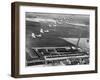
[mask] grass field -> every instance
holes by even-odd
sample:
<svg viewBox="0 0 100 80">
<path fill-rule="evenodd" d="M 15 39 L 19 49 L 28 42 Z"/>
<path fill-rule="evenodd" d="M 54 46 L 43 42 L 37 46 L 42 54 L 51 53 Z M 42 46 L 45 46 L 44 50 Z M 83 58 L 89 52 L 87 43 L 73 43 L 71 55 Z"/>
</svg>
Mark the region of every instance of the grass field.
<svg viewBox="0 0 100 80">
<path fill-rule="evenodd" d="M 71 44 L 76 45 L 77 39 L 80 38 L 79 47 L 81 47 L 85 49 L 85 48 L 88 49 L 89 47 L 88 42 L 87 44 L 87 40 L 89 37 L 89 28 L 88 26 L 84 27 L 86 26 L 76 26 L 68 24 L 58 25 L 55 26 L 50 28 L 47 26 L 46 30 L 47 28 L 48 30 L 52 28 L 53 29 L 55 29 L 55 32 L 54 30 L 50 30 L 49 32 L 41 34 L 42 36 L 38 38 L 32 38 L 32 33 L 38 33 L 39 35 L 39 31 L 42 26 L 41 25 L 38 21 L 38 23 L 27 22 L 26 29 L 26 46 L 35 47 L 43 47 L 41 46 L 46 47 L 50 47 L 48 46 L 52 47 L 57 46 L 55 47 L 60 46 L 69 46 L 69 44 Z"/>
</svg>

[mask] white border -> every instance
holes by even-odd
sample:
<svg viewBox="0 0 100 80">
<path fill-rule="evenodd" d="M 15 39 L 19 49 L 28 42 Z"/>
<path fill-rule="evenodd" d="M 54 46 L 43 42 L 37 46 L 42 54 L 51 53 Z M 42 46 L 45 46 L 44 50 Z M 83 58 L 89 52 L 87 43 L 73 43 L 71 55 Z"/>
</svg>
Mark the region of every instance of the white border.
<svg viewBox="0 0 100 80">
<path fill-rule="evenodd" d="M 20 58 L 19 58 L 20 60 L 19 65 L 20 63 L 19 69 L 20 67 L 20 72 L 18 73 L 23 74 L 34 74 L 43 73 L 47 73 L 62 72 L 69 72 L 80 71 L 95 70 L 95 45 L 94 47 L 95 43 L 95 12 L 94 10 L 78 9 L 64 8 L 60 8 L 44 7 L 39 7 L 35 6 L 37 7 L 33 6 L 35 7 L 29 6 L 20 6 L 20 14 L 19 12 L 20 16 L 19 20 L 20 22 L 20 27 L 19 25 L 20 29 L 20 47 L 19 45 L 20 49 L 19 54 Z M 86 14 L 90 15 L 90 64 L 88 65 L 79 65 L 69 66 L 65 66 L 49 67 L 44 67 L 46 68 L 42 67 L 25 67 L 25 28 L 26 30 L 25 25 L 25 12 L 39 12 L 43 13 L 41 12 L 46 13 L 61 13 L 66 14 L 64 13 L 69 14 Z"/>
</svg>

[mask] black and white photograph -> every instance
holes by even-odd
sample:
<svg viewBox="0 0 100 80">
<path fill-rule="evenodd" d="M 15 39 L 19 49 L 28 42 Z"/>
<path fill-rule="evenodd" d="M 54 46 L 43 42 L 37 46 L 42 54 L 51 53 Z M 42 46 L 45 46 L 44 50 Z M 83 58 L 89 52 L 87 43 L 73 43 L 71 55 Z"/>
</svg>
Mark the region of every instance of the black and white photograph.
<svg viewBox="0 0 100 80">
<path fill-rule="evenodd" d="M 97 7 L 92 6 L 64 5 L 52 4 L 32 3 L 16 2 L 12 4 L 12 76 L 17 77 L 30 77 L 47 76 L 64 75 L 75 74 L 96 73 L 97 73 Z"/>
<path fill-rule="evenodd" d="M 25 13 L 26 31 L 26 66 L 42 66 L 40 67 L 49 66 L 59 66 L 78 65 L 88 65 L 90 60 L 89 58 L 90 50 L 89 40 L 90 22 L 90 15 L 82 14 L 68 14 L 50 13 L 41 13 L 31 12 L 27 12 Z"/>
</svg>

